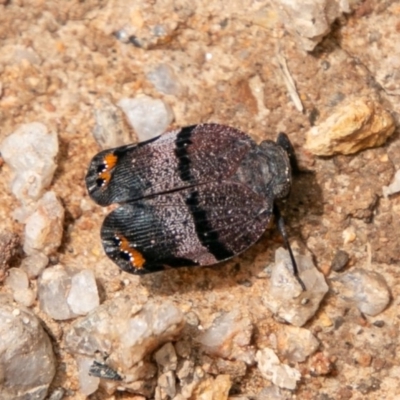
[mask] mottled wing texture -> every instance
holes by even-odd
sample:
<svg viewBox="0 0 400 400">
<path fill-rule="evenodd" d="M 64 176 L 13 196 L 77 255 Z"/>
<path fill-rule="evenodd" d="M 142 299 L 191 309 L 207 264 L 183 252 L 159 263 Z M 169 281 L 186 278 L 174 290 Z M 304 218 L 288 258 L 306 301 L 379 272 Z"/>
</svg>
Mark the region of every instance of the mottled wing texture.
<svg viewBox="0 0 400 400">
<path fill-rule="evenodd" d="M 103 245 L 108 256 L 121 268 L 129 273 L 142 274 L 158 271 L 168 267 L 199 265 L 210 265 L 232 257 L 248 248 L 262 235 L 271 217 L 273 207 L 272 200 L 259 195 L 241 183 L 223 181 L 204 184 L 174 192 L 162 194 L 122 205 L 106 217 L 101 230 Z"/>
<path fill-rule="evenodd" d="M 86 178 L 86 183 L 90 196 L 99 204 L 104 206 L 109 204 L 129 202 L 156 194 L 177 190 L 209 182 L 226 179 L 235 173 L 241 161 L 255 144 L 249 136 L 234 128 L 216 124 L 201 124 L 167 132 L 152 140 L 134 145 L 130 145 L 100 152 L 92 160 Z"/>
</svg>

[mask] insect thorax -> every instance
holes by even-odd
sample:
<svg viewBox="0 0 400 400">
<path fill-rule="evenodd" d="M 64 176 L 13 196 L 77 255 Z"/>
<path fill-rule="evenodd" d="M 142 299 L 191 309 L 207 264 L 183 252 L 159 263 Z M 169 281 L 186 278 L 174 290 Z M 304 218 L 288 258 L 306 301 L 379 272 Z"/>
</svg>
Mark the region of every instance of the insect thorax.
<svg viewBox="0 0 400 400">
<path fill-rule="evenodd" d="M 291 170 L 288 156 L 282 147 L 271 141 L 265 141 L 258 145 L 254 146 L 242 161 L 236 173 L 236 178 L 241 182 L 259 194 L 270 198 L 270 200 L 281 199 L 287 197 L 290 191 L 291 183 Z"/>
</svg>

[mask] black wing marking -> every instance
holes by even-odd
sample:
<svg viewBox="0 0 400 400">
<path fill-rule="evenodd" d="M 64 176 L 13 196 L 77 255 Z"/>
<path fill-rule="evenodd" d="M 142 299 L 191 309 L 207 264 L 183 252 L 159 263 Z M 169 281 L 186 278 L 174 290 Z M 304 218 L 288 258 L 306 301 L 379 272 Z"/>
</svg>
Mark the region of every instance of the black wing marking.
<svg viewBox="0 0 400 400">
<path fill-rule="evenodd" d="M 102 226 L 101 237 L 106 254 L 125 271 L 137 274 L 143 274 L 162 270 L 166 266 L 174 267 L 196 265 L 211 265 L 239 254 L 255 243 L 265 230 L 273 211 L 272 200 L 259 195 L 240 183 L 224 181 L 205 184 L 169 193 L 162 194 L 142 200 L 124 204 L 107 216 Z"/>
<path fill-rule="evenodd" d="M 89 371 L 89 375 L 92 376 L 100 378 L 105 379 L 116 381 L 122 381 L 123 379 L 120 374 L 105 363 L 101 363 L 97 361 L 94 360 L 92 365 L 90 367 Z"/>
<path fill-rule="evenodd" d="M 156 194 L 163 193 L 209 182 L 226 179 L 235 173 L 240 163 L 249 151 L 256 146 L 255 142 L 246 134 L 234 128 L 216 124 L 202 124 L 171 131 L 149 141 L 134 145 L 125 146 L 100 152 L 93 158 L 86 176 L 86 184 L 90 195 L 94 201 L 103 206 L 115 203 L 122 203 L 139 199 Z"/>
</svg>

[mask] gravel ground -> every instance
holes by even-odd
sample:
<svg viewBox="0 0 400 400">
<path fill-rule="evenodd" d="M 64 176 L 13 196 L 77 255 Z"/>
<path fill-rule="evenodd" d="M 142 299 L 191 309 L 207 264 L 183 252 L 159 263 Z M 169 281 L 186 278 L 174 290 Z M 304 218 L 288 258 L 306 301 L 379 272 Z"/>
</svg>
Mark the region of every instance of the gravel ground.
<svg viewBox="0 0 400 400">
<path fill-rule="evenodd" d="M 400 4 L 395 1 L 352 1 L 347 13 L 338 12 L 311 52 L 304 40 L 306 29 L 296 25 L 296 14 L 290 15 L 280 1 L 149 1 L 131 5 L 121 0 L 57 1 L 0 1 L 0 142 L 23 124 L 39 122 L 58 135 L 59 147 L 51 188 L 65 209 L 61 246 L 49 255 L 51 266 L 59 263 L 73 270 L 92 269 L 102 302 L 139 293 L 158 302 L 170 301 L 189 321 L 181 342 L 194 347 L 189 359 L 216 380 L 206 384 L 220 386 L 220 376 L 230 375 L 229 396 L 233 399 L 400 399 L 399 320 L 400 264 L 400 198 L 396 193 L 383 197 L 383 188 L 389 185 L 400 166 L 399 116 L 400 110 Z M 285 345 L 275 345 L 279 360 L 297 369 L 302 376 L 295 390 L 279 389 L 252 363 L 221 365 L 226 356 L 204 354 L 189 339 L 209 327 L 217 316 L 237 309 L 253 326 L 249 345 L 255 350 L 273 346 L 285 325 L 273 316 L 261 300 L 266 287 L 265 268 L 274 261 L 274 251 L 283 244 L 274 226 L 267 230 L 258 243 L 239 257 L 212 268 L 181 269 L 139 278 L 122 272 L 104 255 L 99 236 L 100 225 L 109 210 L 97 207 L 87 194 L 84 179 L 90 159 L 101 149 L 93 134 L 100 121 L 125 142 L 136 141 L 141 129 L 147 128 L 146 118 L 133 131 L 117 103 L 123 98 L 142 98 L 162 99 L 170 128 L 212 121 L 233 126 L 247 132 L 254 140 L 275 139 L 278 132 L 286 132 L 294 145 L 301 172 L 294 177 L 292 192 L 284 213 L 290 240 L 297 243 L 300 253 L 310 252 L 318 269 L 324 274 L 330 288 L 314 317 L 305 326 L 320 342 L 317 352 L 298 363 L 285 353 Z M 390 114 L 396 129 L 383 145 L 349 154 L 317 156 L 305 147 L 307 133 L 337 112 L 339 116 L 361 99 L 375 103 Z M 56 373 L 48 392 L 56 396 L 63 387 L 63 398 L 84 399 L 78 378 L 76 359 L 66 350 L 65 334 L 76 319 L 54 320 L 34 300 L 28 307 L 41 319 L 51 339 L 56 358 Z M 373 317 L 343 295 L 341 274 L 359 270 L 377 272 L 391 290 L 390 306 Z M 14 218 L 21 204 L 11 193 L 12 169 L 3 161 L 0 184 L 0 231 L 19 235 L 24 244 L 24 224 Z M 145 399 L 156 395 L 116 392 L 103 385 L 91 399 Z M 332 271 L 331 265 L 338 250 L 350 255 L 343 272 Z M 210 390 L 214 397 L 193 393 L 190 398 L 225 399 L 229 395 Z M 18 269 L 26 255 L 19 250 L 10 265 Z M 13 235 L 3 246 L 11 257 L 16 240 Z M 30 277 L 29 286 L 35 297 L 39 286 L 36 277 Z M 10 285 L 0 285 L 0 293 L 13 294 Z M 361 291 L 370 287 L 368 281 L 355 289 Z M 156 116 L 148 114 L 148 125 Z M 159 393 L 157 398 L 173 398 Z"/>
</svg>

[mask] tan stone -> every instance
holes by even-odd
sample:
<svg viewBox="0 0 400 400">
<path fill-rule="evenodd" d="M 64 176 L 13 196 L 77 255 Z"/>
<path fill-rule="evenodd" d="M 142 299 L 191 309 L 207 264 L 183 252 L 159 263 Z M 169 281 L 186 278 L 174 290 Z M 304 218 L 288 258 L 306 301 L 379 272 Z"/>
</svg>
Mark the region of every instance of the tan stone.
<svg viewBox="0 0 400 400">
<path fill-rule="evenodd" d="M 306 149 L 316 155 L 323 156 L 328 156 L 336 154 L 352 154 L 365 149 L 382 145 L 386 140 L 395 130 L 395 124 L 391 114 L 387 111 L 379 104 L 368 98 L 362 98 L 349 101 L 339 106 L 334 113 L 318 126 L 311 128 L 306 135 Z"/>
<path fill-rule="evenodd" d="M 229 375 L 219 375 L 214 379 L 210 377 L 202 381 L 196 389 L 191 398 L 192 399 L 202 399 L 223 400 L 227 400 L 229 395 L 229 391 L 232 385 L 231 380 Z"/>
</svg>

